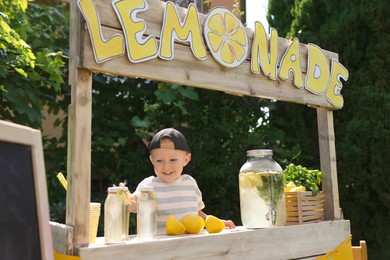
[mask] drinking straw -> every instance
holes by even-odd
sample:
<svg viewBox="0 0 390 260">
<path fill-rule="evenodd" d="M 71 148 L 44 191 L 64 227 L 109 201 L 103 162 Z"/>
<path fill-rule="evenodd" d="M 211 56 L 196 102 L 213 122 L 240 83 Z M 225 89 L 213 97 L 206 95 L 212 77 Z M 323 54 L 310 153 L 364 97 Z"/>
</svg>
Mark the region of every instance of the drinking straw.
<svg viewBox="0 0 390 260">
<path fill-rule="evenodd" d="M 67 181 L 63 175 L 62 172 L 59 172 L 57 175 L 57 177 L 62 185 L 67 192 Z"/>
</svg>

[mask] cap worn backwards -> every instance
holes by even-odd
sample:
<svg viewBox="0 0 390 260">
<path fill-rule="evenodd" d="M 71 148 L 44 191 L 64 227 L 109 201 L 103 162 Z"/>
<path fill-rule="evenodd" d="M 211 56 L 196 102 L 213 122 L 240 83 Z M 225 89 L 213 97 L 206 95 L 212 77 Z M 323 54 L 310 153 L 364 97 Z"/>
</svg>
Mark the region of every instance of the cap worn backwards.
<svg viewBox="0 0 390 260">
<path fill-rule="evenodd" d="M 190 152 L 185 136 L 180 132 L 177 130 L 173 128 L 166 128 L 156 133 L 149 144 L 149 151 L 150 151 L 157 148 L 161 148 L 161 140 L 165 138 L 169 138 L 173 142 L 174 146 L 174 149 L 182 150 L 185 151 Z"/>
</svg>

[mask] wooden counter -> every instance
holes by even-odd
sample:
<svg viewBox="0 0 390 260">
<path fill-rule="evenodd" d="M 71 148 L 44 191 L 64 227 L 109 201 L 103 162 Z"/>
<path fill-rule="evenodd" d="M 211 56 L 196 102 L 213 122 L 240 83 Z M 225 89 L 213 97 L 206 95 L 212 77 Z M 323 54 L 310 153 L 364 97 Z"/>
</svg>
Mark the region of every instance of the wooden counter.
<svg viewBox="0 0 390 260">
<path fill-rule="evenodd" d="M 156 241 L 140 243 L 135 236 L 131 236 L 127 242 L 120 244 L 115 244 L 105 245 L 103 237 L 98 237 L 96 243 L 79 249 L 79 253 L 82 260 L 133 259 L 237 259 L 247 260 L 250 259 L 264 259 L 268 260 L 279 259 L 314 259 L 318 256 L 330 251 L 340 245 L 350 234 L 350 224 L 348 220 L 339 220 L 335 221 L 326 221 L 317 223 L 297 225 L 270 229 L 266 229 L 248 230 L 243 227 L 238 227 L 231 230 L 227 229 L 220 233 L 216 234 L 209 234 L 205 230 L 198 234 L 193 235 L 187 234 L 179 236 L 168 236 L 161 234 Z"/>
</svg>

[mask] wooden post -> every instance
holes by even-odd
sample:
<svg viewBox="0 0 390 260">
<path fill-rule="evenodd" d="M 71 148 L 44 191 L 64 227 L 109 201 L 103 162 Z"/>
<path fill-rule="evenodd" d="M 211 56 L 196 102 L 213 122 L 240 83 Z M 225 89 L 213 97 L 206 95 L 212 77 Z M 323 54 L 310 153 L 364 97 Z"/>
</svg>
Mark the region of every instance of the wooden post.
<svg viewBox="0 0 390 260">
<path fill-rule="evenodd" d="M 89 214 L 90 192 L 91 158 L 91 129 L 92 107 L 91 103 L 92 89 L 92 71 L 82 69 L 78 69 L 78 80 L 76 84 L 72 86 L 72 102 L 69 108 L 69 122 L 68 131 L 69 135 L 68 144 L 68 187 L 67 196 L 66 219 L 66 224 L 74 227 L 74 245 L 81 245 L 89 243 Z"/>
<path fill-rule="evenodd" d="M 333 112 L 329 110 L 321 108 L 317 108 L 318 133 L 319 137 L 319 144 L 320 156 L 321 170 L 323 174 L 322 179 L 322 187 L 324 195 L 324 219 L 327 220 L 342 219 L 341 210 L 339 204 L 339 198 L 337 174 L 336 159 L 335 143 L 335 139 L 333 119 Z"/>
<path fill-rule="evenodd" d="M 92 72 L 88 70 L 79 68 L 80 62 L 82 58 L 82 54 L 80 46 L 83 43 L 80 40 L 83 33 L 83 28 L 81 25 L 81 15 L 78 9 L 76 1 L 70 1 L 71 13 L 70 49 L 69 82 L 72 88 L 71 95 L 71 102 L 68 113 L 68 145 L 67 174 L 68 184 L 66 212 L 66 224 L 74 227 L 73 242 L 74 245 L 84 245 L 89 243 L 89 214 L 90 192 L 91 160 L 91 133 L 92 111 Z"/>
</svg>

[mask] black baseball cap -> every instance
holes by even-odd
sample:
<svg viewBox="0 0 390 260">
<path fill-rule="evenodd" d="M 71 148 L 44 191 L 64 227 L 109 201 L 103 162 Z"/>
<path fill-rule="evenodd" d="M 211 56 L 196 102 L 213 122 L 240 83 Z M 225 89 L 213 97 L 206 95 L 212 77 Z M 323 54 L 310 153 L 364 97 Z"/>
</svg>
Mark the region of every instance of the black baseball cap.
<svg viewBox="0 0 390 260">
<path fill-rule="evenodd" d="M 190 152 L 185 136 L 180 132 L 177 130 L 173 128 L 166 128 L 156 133 L 149 144 L 149 151 L 150 151 L 157 148 L 161 148 L 160 143 L 162 139 L 167 138 L 171 139 L 174 144 L 174 148 L 176 149 L 185 151 Z"/>
</svg>

